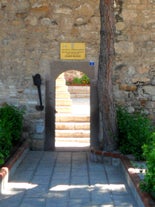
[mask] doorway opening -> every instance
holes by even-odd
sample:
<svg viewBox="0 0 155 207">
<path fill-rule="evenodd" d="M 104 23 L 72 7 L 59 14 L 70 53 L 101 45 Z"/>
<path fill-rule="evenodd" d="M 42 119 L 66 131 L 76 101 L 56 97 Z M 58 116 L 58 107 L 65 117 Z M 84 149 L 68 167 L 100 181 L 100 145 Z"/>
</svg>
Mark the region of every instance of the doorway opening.
<svg viewBox="0 0 155 207">
<path fill-rule="evenodd" d="M 62 149 L 75 149 L 79 150 L 80 148 L 84 149 L 88 149 L 90 146 L 90 80 L 88 76 L 82 72 L 77 70 L 69 70 L 62 73 L 57 77 L 55 85 L 56 85 L 55 92 L 55 106 L 56 110 L 55 119 L 55 146 L 57 150 Z"/>
<path fill-rule="evenodd" d="M 67 71 L 72 69 L 80 71 L 86 74 L 90 79 L 90 145 L 95 147 L 98 143 L 98 124 L 99 118 L 98 113 L 99 115 L 98 108 L 98 102 L 97 81 L 97 68 L 94 67 L 96 66 L 89 63 L 91 62 L 85 61 L 53 61 L 50 65 L 49 72 L 46 77 L 46 93 L 45 98 L 46 102 L 45 111 L 45 135 L 44 148 L 46 151 L 51 150 L 55 150 L 55 134 L 56 132 L 55 127 L 56 119 L 58 115 L 58 113 L 56 113 L 56 106 L 55 108 L 56 100 L 55 102 L 56 94 L 55 96 L 56 88 L 56 80 L 60 74 Z"/>
</svg>

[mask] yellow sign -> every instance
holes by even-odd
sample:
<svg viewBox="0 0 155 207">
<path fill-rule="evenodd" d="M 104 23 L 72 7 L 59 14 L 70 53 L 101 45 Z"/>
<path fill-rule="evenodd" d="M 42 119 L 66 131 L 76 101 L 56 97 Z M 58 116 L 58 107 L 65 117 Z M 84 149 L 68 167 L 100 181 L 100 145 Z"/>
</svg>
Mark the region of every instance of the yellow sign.
<svg viewBox="0 0 155 207">
<path fill-rule="evenodd" d="M 85 59 L 85 43 L 61 43 L 60 50 L 60 58 L 66 60 L 81 60 Z"/>
</svg>

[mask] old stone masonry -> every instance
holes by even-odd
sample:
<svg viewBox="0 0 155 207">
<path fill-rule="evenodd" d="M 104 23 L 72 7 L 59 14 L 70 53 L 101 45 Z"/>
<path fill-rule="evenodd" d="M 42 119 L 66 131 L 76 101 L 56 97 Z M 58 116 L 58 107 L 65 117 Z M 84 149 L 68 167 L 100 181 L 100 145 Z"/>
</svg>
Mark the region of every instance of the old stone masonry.
<svg viewBox="0 0 155 207">
<path fill-rule="evenodd" d="M 41 74 L 42 80 L 42 92 L 43 104 L 47 109 L 46 96 L 53 97 L 54 91 L 47 91 L 47 79 L 51 80 L 51 82 L 56 80 L 56 76 L 51 77 L 51 66 L 56 61 L 61 63 L 60 50 L 61 43 L 85 43 L 85 50 L 86 54 L 84 59 L 77 62 L 85 62 L 89 64 L 92 60 L 95 64 L 95 75 L 94 79 L 97 83 L 98 64 L 100 49 L 100 15 L 99 0 L 38 0 L 1 0 L 0 3 L 0 95 L 0 104 L 6 102 L 26 109 L 24 135 L 32 141 L 32 145 L 40 149 L 44 149 L 44 130 L 46 127 L 47 121 L 44 110 L 38 112 L 35 107 L 38 103 L 38 97 L 37 88 L 33 85 L 32 76 L 37 73 Z M 115 0 L 113 3 L 113 13 L 115 21 L 114 26 L 115 39 L 114 40 L 115 58 L 113 62 L 113 75 L 112 73 L 114 100 L 116 104 L 126 105 L 131 112 L 141 109 L 153 120 L 155 120 L 155 39 L 155 0 Z M 35 126 L 38 121 L 43 125 L 43 130 L 40 134 L 36 136 L 36 130 Z M 74 60 L 65 60 L 71 64 L 69 69 L 74 70 Z M 57 67 L 53 70 L 58 71 Z"/>
</svg>

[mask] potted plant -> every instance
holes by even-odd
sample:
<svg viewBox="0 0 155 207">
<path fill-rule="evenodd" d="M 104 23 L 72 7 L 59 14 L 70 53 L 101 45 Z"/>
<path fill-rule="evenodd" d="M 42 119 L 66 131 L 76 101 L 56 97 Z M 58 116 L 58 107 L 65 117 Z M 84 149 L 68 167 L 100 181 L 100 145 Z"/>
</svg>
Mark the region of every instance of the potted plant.
<svg viewBox="0 0 155 207">
<path fill-rule="evenodd" d="M 71 85 L 81 86 L 90 85 L 90 81 L 89 77 L 85 74 L 83 76 L 79 78 L 80 77 L 69 78 L 66 82 L 66 84 L 70 86 Z"/>
</svg>

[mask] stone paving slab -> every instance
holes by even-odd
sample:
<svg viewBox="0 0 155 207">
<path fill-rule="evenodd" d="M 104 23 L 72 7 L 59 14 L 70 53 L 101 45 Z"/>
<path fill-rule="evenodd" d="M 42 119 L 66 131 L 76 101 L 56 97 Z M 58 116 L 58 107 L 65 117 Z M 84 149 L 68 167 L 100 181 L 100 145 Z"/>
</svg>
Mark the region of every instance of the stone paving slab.
<svg viewBox="0 0 155 207">
<path fill-rule="evenodd" d="M 127 184 L 120 166 L 114 166 L 106 164 L 89 161 L 89 152 L 36 152 L 30 151 L 17 169 L 14 175 L 9 181 L 8 188 L 4 194 L 5 195 L 0 195 L 0 207 L 75 207 L 138 207 Z"/>
</svg>

